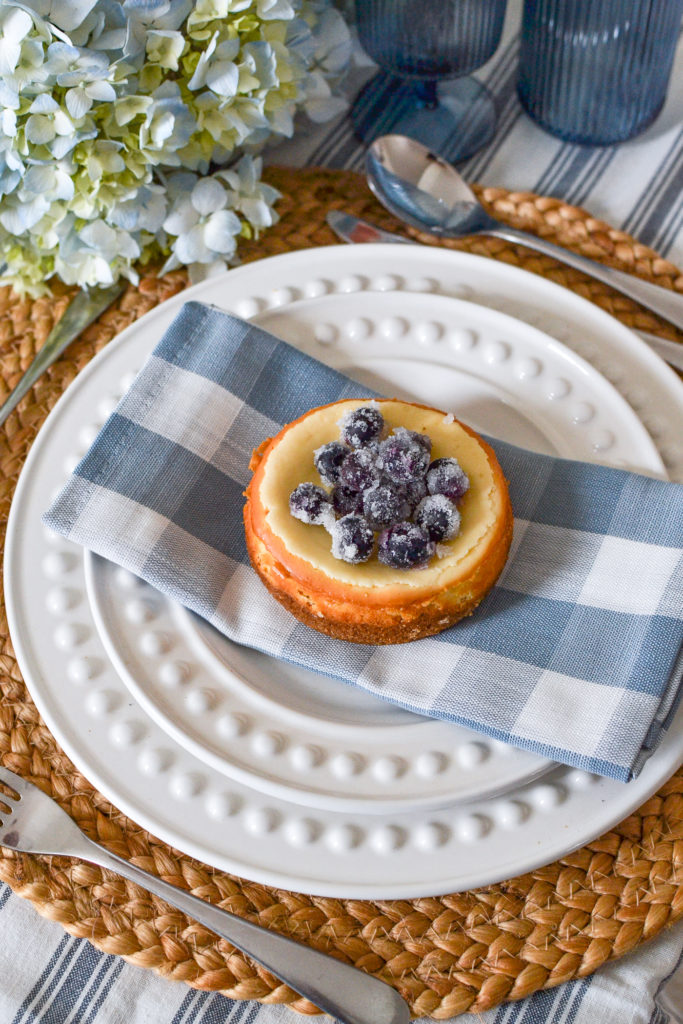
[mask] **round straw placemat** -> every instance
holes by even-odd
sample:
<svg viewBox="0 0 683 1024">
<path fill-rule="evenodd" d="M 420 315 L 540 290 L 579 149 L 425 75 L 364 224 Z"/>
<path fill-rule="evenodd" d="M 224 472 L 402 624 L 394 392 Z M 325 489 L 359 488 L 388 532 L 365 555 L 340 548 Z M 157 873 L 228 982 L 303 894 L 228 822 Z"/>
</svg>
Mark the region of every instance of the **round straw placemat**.
<svg viewBox="0 0 683 1024">
<path fill-rule="evenodd" d="M 198 863 L 145 832 L 109 804 L 71 764 L 41 720 L 20 675 L 9 638 L 3 600 L 0 610 L 0 762 L 55 797 L 88 835 L 125 858 L 208 901 L 348 961 L 394 985 L 409 1002 L 413 1015 L 447 1019 L 465 1011 L 482 1011 L 595 971 L 606 961 L 623 955 L 683 918 L 683 768 L 646 803 L 606 835 L 546 867 L 494 886 L 436 898 L 386 901 L 341 900 L 296 894 L 247 881 Z M 0 877 L 40 912 L 102 950 L 203 990 L 217 990 L 234 999 L 254 999 L 312 1013 L 316 1008 L 229 945 L 145 891 L 100 868 L 64 858 L 27 856 L 0 849 Z M 181 271 L 159 278 L 149 272 L 98 319 L 36 385 L 0 430 L 0 495 L 3 538 L 11 497 L 25 456 L 47 413 L 81 368 L 125 326 L 188 284 Z M 336 242 L 324 219 L 330 208 L 344 209 L 395 231 L 407 231 L 375 202 L 359 175 L 343 171 L 270 169 L 268 179 L 282 191 L 280 222 L 259 240 L 242 244 L 243 261 Z M 556 199 L 486 187 L 478 194 L 497 217 L 588 255 L 683 292 L 683 277 L 677 268 L 629 236 Z M 74 293 L 58 286 L 53 297 L 30 301 L 0 289 L 0 400 L 17 381 Z M 481 238 L 445 244 L 508 262 L 549 278 L 590 299 L 626 323 L 680 341 L 678 333 L 623 296 L 550 259 L 499 240 Z M 429 245 L 436 240 L 408 232 Z"/>
</svg>

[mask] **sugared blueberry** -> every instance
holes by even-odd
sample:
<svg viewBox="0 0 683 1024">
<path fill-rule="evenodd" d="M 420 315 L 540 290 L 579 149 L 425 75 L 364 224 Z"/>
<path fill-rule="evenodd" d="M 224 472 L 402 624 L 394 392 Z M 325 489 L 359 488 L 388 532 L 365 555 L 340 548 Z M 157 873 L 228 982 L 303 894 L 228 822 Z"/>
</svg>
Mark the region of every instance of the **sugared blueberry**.
<svg viewBox="0 0 683 1024">
<path fill-rule="evenodd" d="M 424 477 L 419 477 L 402 484 L 395 484 L 396 489 L 404 496 L 412 512 L 423 498 L 427 495 L 427 485 Z"/>
<path fill-rule="evenodd" d="M 429 466 L 426 477 L 429 494 L 443 494 L 455 501 L 459 500 L 466 493 L 470 486 L 468 477 L 456 459 L 452 458 L 441 458 L 433 461 Z"/>
<path fill-rule="evenodd" d="M 361 513 L 363 509 L 363 491 L 358 491 L 350 488 L 342 484 L 336 484 L 331 493 L 332 506 L 336 514 L 341 516 L 346 515 L 352 512 Z"/>
<path fill-rule="evenodd" d="M 384 420 L 376 405 L 368 405 L 351 410 L 343 416 L 340 422 L 340 436 L 343 441 L 355 448 L 360 448 L 375 440 L 379 439 L 384 428 Z"/>
<path fill-rule="evenodd" d="M 432 445 L 431 438 L 425 434 L 410 430 L 404 427 L 397 427 L 394 431 L 395 436 L 405 436 L 411 440 L 421 445 L 426 449 L 428 453 L 431 453 Z"/>
<path fill-rule="evenodd" d="M 291 493 L 289 499 L 289 507 L 291 515 L 306 524 L 321 525 L 330 525 L 334 518 L 334 514 L 328 494 L 321 488 L 309 482 L 305 482 L 298 485 Z"/>
<path fill-rule="evenodd" d="M 404 569 L 424 566 L 435 553 L 436 545 L 419 525 L 407 522 L 403 522 L 392 526 L 382 532 L 379 537 L 378 546 L 378 559 L 389 567 Z"/>
<path fill-rule="evenodd" d="M 410 506 L 403 495 L 389 483 L 379 483 L 363 492 L 363 512 L 367 520 L 374 529 L 378 530 L 406 519 L 411 510 Z"/>
<path fill-rule="evenodd" d="M 371 557 L 374 545 L 374 531 L 364 518 L 360 515 L 354 514 L 348 514 L 336 521 L 330 531 L 332 538 L 332 554 L 336 558 L 352 564 L 357 564 L 365 562 Z"/>
<path fill-rule="evenodd" d="M 376 452 L 370 448 L 361 448 L 349 454 L 341 465 L 339 482 L 355 491 L 362 491 L 379 481 L 380 477 Z"/>
<path fill-rule="evenodd" d="M 341 465 L 350 452 L 349 447 L 337 441 L 332 441 L 316 449 L 314 453 L 314 465 L 324 483 L 331 487 L 338 482 Z"/>
<path fill-rule="evenodd" d="M 379 463 L 385 475 L 392 481 L 396 483 L 406 483 L 414 479 L 424 476 L 429 463 L 430 454 L 422 443 L 415 440 L 405 433 L 397 433 L 391 436 L 381 443 L 379 447 Z"/>
<path fill-rule="evenodd" d="M 415 521 L 429 536 L 432 541 L 439 542 L 450 540 L 458 534 L 460 527 L 460 514 L 454 503 L 443 494 L 435 494 L 424 497 L 417 507 L 414 517 Z"/>
</svg>

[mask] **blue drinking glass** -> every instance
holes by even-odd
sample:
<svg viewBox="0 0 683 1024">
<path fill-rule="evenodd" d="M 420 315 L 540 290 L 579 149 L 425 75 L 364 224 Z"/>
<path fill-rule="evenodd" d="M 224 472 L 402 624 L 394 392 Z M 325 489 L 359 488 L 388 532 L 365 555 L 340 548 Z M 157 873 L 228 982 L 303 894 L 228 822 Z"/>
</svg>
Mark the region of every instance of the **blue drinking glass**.
<svg viewBox="0 0 683 1024">
<path fill-rule="evenodd" d="M 507 0 L 356 0 L 356 19 L 361 45 L 382 70 L 364 88 L 355 101 L 351 116 L 355 132 L 366 144 L 382 134 L 395 133 L 413 137 L 453 161 L 465 159 L 489 141 L 495 131 L 496 113 L 494 101 L 487 89 L 468 75 L 492 56 L 500 41 Z"/>
<path fill-rule="evenodd" d="M 683 0 L 524 0 L 518 91 L 523 107 L 541 127 L 567 141 L 596 145 L 614 144 L 635 136 L 653 121 L 664 103 L 683 12 Z"/>
</svg>

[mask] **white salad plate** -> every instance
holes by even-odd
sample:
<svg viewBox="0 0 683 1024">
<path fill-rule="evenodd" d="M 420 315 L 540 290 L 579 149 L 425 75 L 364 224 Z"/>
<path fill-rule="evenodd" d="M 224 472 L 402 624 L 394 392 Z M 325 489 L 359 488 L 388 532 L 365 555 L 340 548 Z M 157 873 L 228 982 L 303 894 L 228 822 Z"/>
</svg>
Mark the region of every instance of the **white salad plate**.
<svg viewBox="0 0 683 1024">
<path fill-rule="evenodd" d="M 39 519 L 179 309 L 189 298 L 213 304 L 246 317 L 380 392 L 413 398 L 454 412 L 477 429 L 540 450 L 681 478 L 681 386 L 676 376 L 630 332 L 597 308 L 542 278 L 475 256 L 398 246 L 334 247 L 270 258 L 210 280 L 173 298 L 128 328 L 86 367 L 50 414 L 26 462 L 11 511 L 5 559 L 5 587 L 11 633 L 24 678 L 46 722 L 79 769 L 119 808 L 158 837 L 210 864 L 268 884 L 325 895 L 384 898 L 430 895 L 491 883 L 549 861 L 608 829 L 642 802 L 675 770 L 683 755 L 681 714 L 637 780 L 625 785 L 552 764 L 464 729 L 409 714 L 349 686 L 233 645 L 216 631 L 130 574 L 44 529 Z"/>
</svg>

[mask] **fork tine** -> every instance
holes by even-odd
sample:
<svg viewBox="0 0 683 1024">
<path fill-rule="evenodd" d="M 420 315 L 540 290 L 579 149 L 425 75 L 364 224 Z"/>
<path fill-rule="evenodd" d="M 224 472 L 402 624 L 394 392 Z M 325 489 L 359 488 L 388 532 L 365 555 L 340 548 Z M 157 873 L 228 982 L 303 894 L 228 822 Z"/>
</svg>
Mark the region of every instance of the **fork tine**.
<svg viewBox="0 0 683 1024">
<path fill-rule="evenodd" d="M 26 787 L 32 785 L 14 773 L 0 765 L 0 781 L 16 792 L 20 798 L 22 792 L 26 792 Z"/>
</svg>

